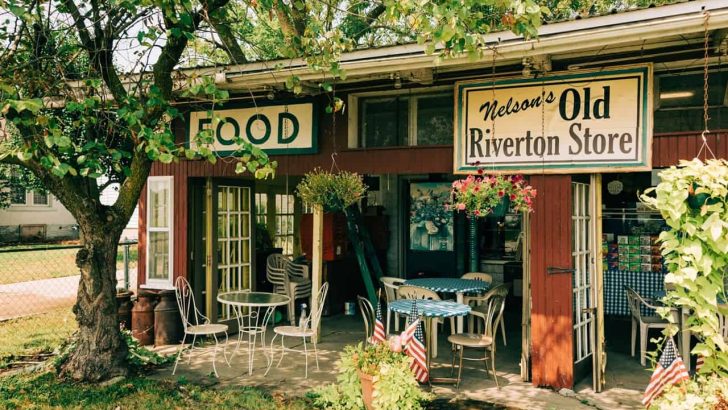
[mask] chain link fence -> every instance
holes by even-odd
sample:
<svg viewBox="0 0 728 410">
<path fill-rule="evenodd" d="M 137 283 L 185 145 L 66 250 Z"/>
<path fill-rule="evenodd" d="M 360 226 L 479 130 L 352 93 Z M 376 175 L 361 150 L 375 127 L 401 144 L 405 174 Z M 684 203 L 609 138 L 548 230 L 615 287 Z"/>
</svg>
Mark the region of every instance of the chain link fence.
<svg viewBox="0 0 728 410">
<path fill-rule="evenodd" d="M 75 319 L 71 310 L 76 298 L 80 274 L 75 262 L 76 254 L 82 246 L 76 245 L 47 245 L 37 246 L 30 245 L 13 247 L 0 248 L 0 342 L 0 370 L 16 365 L 23 365 L 42 360 L 44 355 L 48 355 L 65 339 L 72 334 L 76 327 Z M 122 242 L 117 253 L 117 288 L 136 290 L 138 258 L 137 242 Z"/>
</svg>

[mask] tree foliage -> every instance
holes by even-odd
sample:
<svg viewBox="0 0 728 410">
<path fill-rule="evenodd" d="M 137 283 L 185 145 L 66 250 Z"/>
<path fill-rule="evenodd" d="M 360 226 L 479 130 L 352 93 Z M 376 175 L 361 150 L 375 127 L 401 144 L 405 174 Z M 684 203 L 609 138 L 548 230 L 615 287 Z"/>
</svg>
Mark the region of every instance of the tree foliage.
<svg viewBox="0 0 728 410">
<path fill-rule="evenodd" d="M 313 92 L 331 93 L 334 81 L 347 76 L 339 62 L 342 53 L 366 44 L 377 45 L 416 39 L 443 56 L 461 53 L 477 54 L 487 47 L 483 36 L 495 27 L 506 27 L 527 37 L 534 37 L 546 9 L 532 0 L 467 0 L 463 1 L 389 0 L 378 2 L 330 0 L 49 0 L 0 0 L 0 103 L 0 162 L 23 167 L 32 173 L 76 217 L 84 242 L 76 261 L 82 274 L 75 311 L 80 326 L 75 348 L 62 370 L 75 379 L 100 380 L 126 373 L 126 348 L 116 324 L 114 293 L 115 281 L 115 254 L 119 238 L 138 201 L 153 162 L 171 163 L 184 159 L 201 159 L 214 163 L 220 159 L 211 147 L 214 138 L 209 129 L 192 136 L 194 149 L 176 140 L 172 124 L 183 122 L 184 104 L 193 101 L 207 108 L 215 126 L 220 120 L 214 111 L 229 99 L 229 92 L 218 88 L 213 78 L 178 69 L 183 64 L 221 64 L 297 57 L 326 77 Z M 237 138 L 237 172 L 249 172 L 261 179 L 274 173 L 276 166 L 261 149 Z M 105 185 L 119 183 L 119 197 L 113 205 L 102 205 L 99 196 Z M 285 85 L 294 93 L 305 91 L 301 80 L 290 76 Z M 283 62 L 272 63 L 286 76 Z"/>
</svg>

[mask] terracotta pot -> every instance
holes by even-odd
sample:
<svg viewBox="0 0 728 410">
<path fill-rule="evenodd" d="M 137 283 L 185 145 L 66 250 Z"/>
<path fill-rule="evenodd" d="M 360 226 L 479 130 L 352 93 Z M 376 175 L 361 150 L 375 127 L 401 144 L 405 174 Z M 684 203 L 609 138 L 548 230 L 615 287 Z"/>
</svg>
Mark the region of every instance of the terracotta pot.
<svg viewBox="0 0 728 410">
<path fill-rule="evenodd" d="M 362 387 L 362 395 L 365 407 L 368 410 L 374 410 L 373 401 L 373 393 L 374 389 L 373 382 L 373 375 L 368 375 L 358 370 L 358 373 Z"/>
</svg>

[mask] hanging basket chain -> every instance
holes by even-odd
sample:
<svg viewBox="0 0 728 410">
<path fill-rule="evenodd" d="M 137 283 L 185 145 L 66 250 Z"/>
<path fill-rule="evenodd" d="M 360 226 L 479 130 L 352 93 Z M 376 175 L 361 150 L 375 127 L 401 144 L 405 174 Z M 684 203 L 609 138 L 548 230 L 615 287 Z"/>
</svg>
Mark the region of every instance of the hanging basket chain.
<svg viewBox="0 0 728 410">
<path fill-rule="evenodd" d="M 707 142 L 707 135 L 710 131 L 709 130 L 708 123 L 710 118 L 709 113 L 708 96 L 709 88 L 708 84 L 709 78 L 709 34 L 708 27 L 710 15 L 709 11 L 705 11 L 704 16 L 704 43 L 703 88 L 703 113 L 704 129 L 701 134 L 702 144 L 696 157 L 700 158 L 701 154 L 705 151 L 705 158 L 706 160 L 709 153 L 712 158 L 716 158 Z"/>
</svg>

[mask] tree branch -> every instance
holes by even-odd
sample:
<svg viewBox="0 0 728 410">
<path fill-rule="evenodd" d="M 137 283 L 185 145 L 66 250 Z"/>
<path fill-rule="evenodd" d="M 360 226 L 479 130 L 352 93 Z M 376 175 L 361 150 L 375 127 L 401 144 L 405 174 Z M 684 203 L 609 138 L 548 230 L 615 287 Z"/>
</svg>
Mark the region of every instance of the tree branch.
<svg viewBox="0 0 728 410">
<path fill-rule="evenodd" d="M 67 8 L 70 13 L 73 20 L 73 23 L 77 30 L 82 44 L 88 51 L 92 51 L 94 47 L 93 37 L 86 26 L 86 19 L 84 15 L 83 17 L 73 0 L 62 0 L 62 4 Z"/>
<path fill-rule="evenodd" d="M 214 28 L 224 47 L 223 48 L 233 64 L 242 64 L 247 62 L 247 58 L 244 53 L 240 45 L 234 35 L 228 22 L 224 21 L 224 17 L 220 15 L 222 13 L 213 13 L 208 16 L 208 22 L 212 28 Z"/>
</svg>

